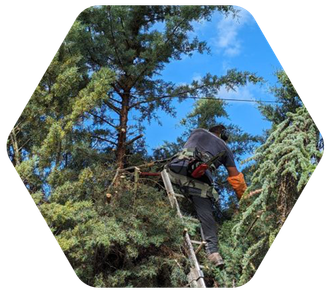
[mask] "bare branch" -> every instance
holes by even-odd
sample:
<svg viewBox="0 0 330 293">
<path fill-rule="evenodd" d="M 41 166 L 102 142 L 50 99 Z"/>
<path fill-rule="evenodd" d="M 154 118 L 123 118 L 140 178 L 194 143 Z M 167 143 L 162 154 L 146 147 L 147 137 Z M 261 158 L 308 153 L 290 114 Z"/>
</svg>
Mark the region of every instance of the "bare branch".
<svg viewBox="0 0 330 293">
<path fill-rule="evenodd" d="M 104 102 L 108 107 L 114 111 L 119 115 L 120 115 L 120 109 L 107 101 L 104 101 Z"/>
<path fill-rule="evenodd" d="M 115 102 L 121 104 L 121 101 L 115 99 L 109 96 L 109 98 L 110 100 Z"/>
<path fill-rule="evenodd" d="M 109 140 L 105 138 L 103 138 L 99 136 L 95 135 L 91 135 L 92 138 L 96 138 L 96 139 L 104 141 L 110 143 L 114 145 L 117 145 L 117 143 L 113 141 Z"/>
<path fill-rule="evenodd" d="M 143 134 L 141 134 L 139 135 L 127 142 L 124 144 L 127 146 L 131 144 L 135 141 L 143 137 Z"/>
<path fill-rule="evenodd" d="M 199 87 L 197 87 L 186 91 L 180 92 L 182 93 L 178 93 L 175 95 L 166 95 L 152 98 L 151 100 L 143 100 L 135 103 L 130 106 L 129 109 L 134 108 L 142 104 L 144 104 L 152 102 L 157 101 L 168 98 L 169 99 L 178 98 L 182 95 L 188 94 L 193 91 L 200 88 L 204 87 L 204 85 Z"/>
<path fill-rule="evenodd" d="M 88 111 L 87 113 L 98 119 L 112 127 L 116 129 L 118 128 L 118 125 L 115 125 L 110 122 L 104 118 L 94 113 Z"/>
<path fill-rule="evenodd" d="M 30 138 L 24 143 L 23 144 L 18 150 L 21 151 L 26 144 L 32 139 Z"/>
</svg>

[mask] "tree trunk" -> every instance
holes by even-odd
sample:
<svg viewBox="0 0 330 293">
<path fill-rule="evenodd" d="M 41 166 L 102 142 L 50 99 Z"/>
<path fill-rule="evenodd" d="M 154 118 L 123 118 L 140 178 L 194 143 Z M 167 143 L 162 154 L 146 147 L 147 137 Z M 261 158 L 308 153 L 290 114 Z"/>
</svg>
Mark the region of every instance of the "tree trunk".
<svg viewBox="0 0 330 293">
<path fill-rule="evenodd" d="M 20 163 L 21 162 L 20 153 L 19 149 L 16 135 L 15 130 L 15 128 L 14 127 L 10 134 L 10 137 L 12 141 L 13 150 L 14 152 L 14 163 L 13 161 L 14 166 L 18 166 Z"/>
<path fill-rule="evenodd" d="M 116 159 L 117 163 L 117 167 L 121 169 L 124 168 L 125 157 L 126 147 L 127 129 L 128 115 L 129 107 L 128 109 L 129 103 L 129 93 L 124 93 L 122 96 L 122 107 L 120 113 L 120 124 L 118 137 L 117 154 Z"/>
<path fill-rule="evenodd" d="M 290 176 L 286 176 L 281 179 L 281 182 L 279 188 L 279 193 L 277 201 L 277 205 L 279 222 L 279 227 L 282 227 L 297 200 L 299 195 L 297 194 L 296 187 L 298 183 L 295 179 Z"/>
</svg>

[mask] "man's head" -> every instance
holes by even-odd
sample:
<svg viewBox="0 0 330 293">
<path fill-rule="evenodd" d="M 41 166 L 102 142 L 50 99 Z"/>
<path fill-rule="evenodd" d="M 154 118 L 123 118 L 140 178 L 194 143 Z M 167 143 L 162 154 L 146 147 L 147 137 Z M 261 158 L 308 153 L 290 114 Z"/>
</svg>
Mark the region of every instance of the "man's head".
<svg viewBox="0 0 330 293">
<path fill-rule="evenodd" d="M 216 135 L 225 141 L 227 141 L 229 137 L 228 133 L 227 132 L 226 127 L 221 124 L 214 126 L 209 129 L 210 132 Z"/>
</svg>

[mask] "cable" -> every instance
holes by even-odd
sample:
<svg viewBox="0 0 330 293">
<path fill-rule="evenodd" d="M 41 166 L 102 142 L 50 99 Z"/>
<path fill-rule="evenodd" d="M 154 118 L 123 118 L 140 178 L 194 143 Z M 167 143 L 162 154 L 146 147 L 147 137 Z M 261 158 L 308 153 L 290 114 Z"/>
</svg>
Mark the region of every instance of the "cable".
<svg viewBox="0 0 330 293">
<path fill-rule="evenodd" d="M 177 95 L 179 96 L 170 96 L 154 97 L 149 101 L 147 101 L 151 103 L 158 100 L 171 99 L 181 99 L 183 100 L 188 99 L 192 99 L 209 100 L 228 101 L 235 102 L 239 102 L 262 103 L 266 103 L 279 104 L 279 102 L 278 101 L 264 100 L 265 101 L 259 100 L 244 99 L 224 98 L 204 97 L 189 96 L 183 97 L 185 96 L 180 96 L 180 94 Z M 140 99 L 139 98 L 142 96 L 136 96 L 132 94 L 131 96 L 134 98 Z M 144 104 L 148 102 L 146 101 L 135 102 L 138 104 L 142 103 Z M 132 109 L 133 108 L 135 107 L 131 105 Z M 181 95 L 183 95 L 182 92 Z"/>
<path fill-rule="evenodd" d="M 206 97 L 202 98 L 198 97 L 186 97 L 181 99 L 192 99 L 209 100 L 227 101 L 239 102 L 243 102 L 260 103 L 270 103 L 277 104 L 280 103 L 276 101 L 264 100 L 266 101 L 258 100 L 254 100 L 242 99 L 224 98 L 216 98 Z M 181 97 L 176 97 L 179 98 Z"/>
</svg>

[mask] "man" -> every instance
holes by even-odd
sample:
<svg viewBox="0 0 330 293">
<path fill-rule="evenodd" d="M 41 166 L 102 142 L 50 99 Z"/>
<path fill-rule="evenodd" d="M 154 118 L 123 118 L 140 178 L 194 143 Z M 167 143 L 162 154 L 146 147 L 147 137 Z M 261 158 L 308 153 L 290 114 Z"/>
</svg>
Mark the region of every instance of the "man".
<svg viewBox="0 0 330 293">
<path fill-rule="evenodd" d="M 207 242 L 206 251 L 208 255 L 208 259 L 216 266 L 222 266 L 224 262 L 218 251 L 218 241 L 216 221 L 213 214 L 212 203 L 212 198 L 218 198 L 218 194 L 213 187 L 212 171 L 222 165 L 228 170 L 228 181 L 235 191 L 239 200 L 247 188 L 246 186 L 243 174 L 237 170 L 232 153 L 226 143 L 228 136 L 226 129 L 223 125 L 217 125 L 208 130 L 199 128 L 193 131 L 184 146 L 184 149 L 168 164 L 169 174 L 172 182 L 187 196 L 191 199 L 201 224 L 205 240 Z M 197 178 L 192 176 L 194 170 L 203 162 L 212 163 L 211 167 L 207 169 L 203 175 Z"/>
</svg>

